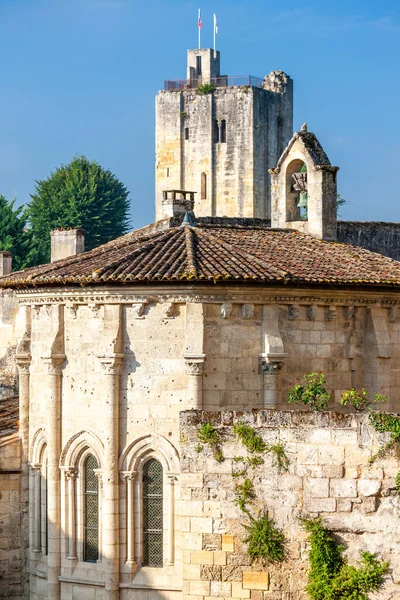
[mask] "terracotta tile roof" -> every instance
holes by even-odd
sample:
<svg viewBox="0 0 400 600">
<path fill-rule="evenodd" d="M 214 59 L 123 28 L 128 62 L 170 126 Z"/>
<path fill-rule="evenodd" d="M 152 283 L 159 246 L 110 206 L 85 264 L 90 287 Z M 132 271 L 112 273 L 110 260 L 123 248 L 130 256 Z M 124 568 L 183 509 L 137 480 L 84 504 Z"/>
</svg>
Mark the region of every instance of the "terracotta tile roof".
<svg viewBox="0 0 400 600">
<path fill-rule="evenodd" d="M 0 286 L 7 287 L 57 286 L 64 285 L 88 285 L 109 283 L 170 282 L 215 282 L 291 283 L 299 285 L 339 285 L 354 286 L 367 285 L 400 287 L 400 263 L 384 256 L 353 246 L 337 242 L 322 241 L 292 230 L 278 230 L 256 225 L 250 226 L 229 225 L 221 226 L 200 224 L 196 227 L 172 227 L 166 230 L 138 230 L 83 254 L 11 274 L 0 279 Z"/>
<path fill-rule="evenodd" d="M 13 396 L 5 399 L 0 399 L 0 438 L 6 437 L 18 431 L 19 407 L 19 401 L 17 396 Z"/>
</svg>

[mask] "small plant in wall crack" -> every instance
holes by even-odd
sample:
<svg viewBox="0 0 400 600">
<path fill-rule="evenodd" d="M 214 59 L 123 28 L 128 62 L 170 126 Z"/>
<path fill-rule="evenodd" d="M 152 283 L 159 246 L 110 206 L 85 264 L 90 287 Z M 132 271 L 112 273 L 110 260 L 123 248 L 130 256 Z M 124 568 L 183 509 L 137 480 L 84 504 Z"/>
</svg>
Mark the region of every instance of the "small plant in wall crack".
<svg viewBox="0 0 400 600">
<path fill-rule="evenodd" d="M 400 417 L 398 417 L 385 413 L 371 411 L 369 417 L 369 421 L 376 431 L 380 433 L 390 433 L 390 440 L 385 444 L 369 459 L 369 463 L 372 464 L 377 460 L 384 457 L 390 450 L 394 449 L 400 457 Z M 399 495 L 400 493 L 400 470 L 396 476 L 395 480 L 396 490 Z"/>
<path fill-rule="evenodd" d="M 197 434 L 199 441 L 203 444 L 208 444 L 211 446 L 215 460 L 221 463 L 224 459 L 221 447 L 221 435 L 219 431 L 210 423 L 202 423 L 199 429 Z M 200 452 L 199 448 L 200 444 L 197 444 L 196 451 Z"/>
<path fill-rule="evenodd" d="M 204 83 L 197 86 L 196 92 L 199 94 L 206 95 L 204 94 L 209 94 L 215 91 L 215 85 L 211 83 Z"/>
<path fill-rule="evenodd" d="M 277 527 L 266 510 L 256 518 L 249 515 L 250 523 L 244 526 L 248 533 L 245 542 L 248 543 L 248 552 L 252 561 L 262 561 L 274 563 L 283 561 L 286 557 L 285 538 L 283 531 Z"/>
<path fill-rule="evenodd" d="M 250 425 L 240 422 L 239 422 L 233 426 L 233 431 L 245 447 L 249 453 L 256 454 L 271 453 L 274 457 L 279 471 L 288 471 L 289 460 L 285 452 L 284 445 L 280 443 L 269 445 L 261 437 Z M 264 463 L 264 459 L 260 456 L 251 456 L 246 459 L 248 466 L 259 466 Z"/>
<path fill-rule="evenodd" d="M 387 396 L 380 394 L 374 394 L 372 400 L 369 399 L 367 391 L 363 388 L 359 391 L 354 388 L 350 388 L 352 389 L 345 390 L 341 396 L 340 402 L 343 407 L 348 405 L 354 408 L 356 412 L 361 412 L 367 409 L 371 404 L 385 403 L 387 400 Z"/>
<path fill-rule="evenodd" d="M 288 402 L 294 404 L 298 404 L 300 403 L 309 406 L 311 410 L 316 411 L 327 409 L 330 399 L 330 395 L 326 388 L 328 384 L 323 373 L 312 372 L 314 373 L 304 374 L 303 379 L 303 384 L 295 384 L 289 391 L 288 398 Z"/>
<path fill-rule="evenodd" d="M 239 506 L 240 510 L 249 516 L 249 510 L 247 505 L 254 502 L 257 498 L 254 487 L 253 483 L 250 479 L 246 478 L 241 484 L 237 484 L 234 489 L 235 497 L 234 502 Z"/>
<path fill-rule="evenodd" d="M 310 548 L 309 554 L 310 568 L 306 590 L 312 600 L 368 600 L 367 592 L 378 590 L 383 583 L 383 579 L 389 568 L 389 564 L 377 559 L 375 554 L 361 552 L 361 565 L 357 568 L 348 564 L 344 556 L 344 547 L 335 540 L 332 535 L 325 527 L 320 517 L 316 519 L 302 519 L 301 522 L 304 528 L 309 534 Z"/>
<path fill-rule="evenodd" d="M 377 432 L 382 433 L 390 433 L 390 440 L 385 444 L 369 459 L 369 463 L 371 464 L 380 458 L 384 457 L 388 451 L 395 447 L 400 453 L 400 417 L 393 416 L 387 413 L 375 412 L 370 412 L 369 419 L 370 423 Z"/>
</svg>

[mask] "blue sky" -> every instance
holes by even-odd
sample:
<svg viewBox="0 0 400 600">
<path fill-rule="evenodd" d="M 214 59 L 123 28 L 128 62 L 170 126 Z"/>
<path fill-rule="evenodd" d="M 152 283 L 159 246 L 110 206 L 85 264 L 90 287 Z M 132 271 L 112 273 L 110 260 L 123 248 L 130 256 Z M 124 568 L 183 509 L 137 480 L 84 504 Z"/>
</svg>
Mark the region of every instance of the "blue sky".
<svg viewBox="0 0 400 600">
<path fill-rule="evenodd" d="M 203 23 L 202 47 L 212 45 L 212 13 L 216 12 L 219 25 L 218 46 L 221 51 L 222 72 L 232 75 L 252 74 L 261 77 L 274 69 L 282 69 L 293 77 L 295 86 L 295 130 L 305 121 L 318 136 L 333 164 L 339 165 L 339 191 L 348 202 L 341 212 L 342 218 L 364 220 L 400 220 L 398 205 L 400 197 L 400 126 L 399 109 L 400 87 L 400 0 L 353 0 L 285 2 L 220 0 L 199 2 L 116 0 L 0 0 L 0 192 L 10 199 L 16 195 L 19 204 L 28 201 L 36 179 L 44 178 L 61 163 L 66 163 L 76 154 L 84 154 L 112 170 L 130 190 L 133 226 L 139 227 L 154 219 L 154 98 L 164 79 L 185 77 L 186 50 L 197 45 L 197 7 L 201 6 Z"/>
</svg>

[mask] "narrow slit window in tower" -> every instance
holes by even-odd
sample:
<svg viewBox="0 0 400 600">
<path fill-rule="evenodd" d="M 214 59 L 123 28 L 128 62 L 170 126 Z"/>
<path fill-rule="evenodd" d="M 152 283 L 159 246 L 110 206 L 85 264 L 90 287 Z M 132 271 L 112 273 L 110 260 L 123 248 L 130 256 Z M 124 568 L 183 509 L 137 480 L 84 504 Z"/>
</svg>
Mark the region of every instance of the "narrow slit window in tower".
<svg viewBox="0 0 400 600">
<path fill-rule="evenodd" d="M 187 126 L 185 129 L 185 140 L 189 140 L 189 129 Z"/>
<path fill-rule="evenodd" d="M 220 142 L 222 143 L 226 143 L 226 121 L 224 118 L 221 122 L 220 131 Z"/>
<path fill-rule="evenodd" d="M 94 470 L 98 468 L 97 460 L 93 455 L 88 455 L 84 463 L 84 562 L 96 562 L 99 557 L 99 506 L 98 479 Z"/>
<path fill-rule="evenodd" d="M 206 173 L 203 172 L 201 175 L 201 199 L 206 199 L 207 197 L 207 177 Z"/>
<path fill-rule="evenodd" d="M 150 459 L 145 464 L 143 470 L 143 563 L 145 566 L 158 567 L 163 567 L 163 469 L 161 463 L 155 459 Z"/>
<path fill-rule="evenodd" d="M 218 144 L 220 135 L 219 126 L 217 119 L 214 119 L 213 122 L 213 142 Z"/>
<path fill-rule="evenodd" d="M 197 56 L 196 59 L 196 73 L 198 78 L 200 78 L 202 75 L 202 58 L 201 56 Z"/>
</svg>

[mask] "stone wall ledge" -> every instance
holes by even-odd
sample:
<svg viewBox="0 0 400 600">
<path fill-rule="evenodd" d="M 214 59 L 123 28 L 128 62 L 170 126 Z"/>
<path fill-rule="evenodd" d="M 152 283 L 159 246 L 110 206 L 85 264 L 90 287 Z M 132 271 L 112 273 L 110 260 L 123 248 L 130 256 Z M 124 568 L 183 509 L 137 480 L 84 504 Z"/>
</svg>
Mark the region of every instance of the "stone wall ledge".
<svg viewBox="0 0 400 600">
<path fill-rule="evenodd" d="M 210 423 L 215 427 L 229 427 L 240 421 L 255 427 L 272 428 L 303 428 L 318 429 L 322 428 L 333 429 L 349 429 L 358 430 L 363 425 L 369 425 L 368 412 L 356 413 L 346 413 L 334 411 L 317 411 L 261 409 L 255 409 L 247 411 L 213 411 L 189 410 L 180 412 L 180 426 L 197 426 L 202 423 Z M 391 414 L 400 418 L 400 414 L 389 413 Z"/>
</svg>

